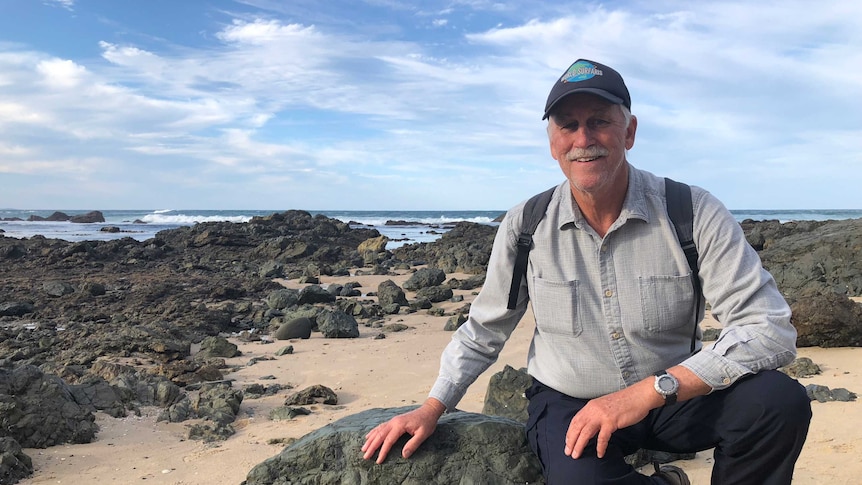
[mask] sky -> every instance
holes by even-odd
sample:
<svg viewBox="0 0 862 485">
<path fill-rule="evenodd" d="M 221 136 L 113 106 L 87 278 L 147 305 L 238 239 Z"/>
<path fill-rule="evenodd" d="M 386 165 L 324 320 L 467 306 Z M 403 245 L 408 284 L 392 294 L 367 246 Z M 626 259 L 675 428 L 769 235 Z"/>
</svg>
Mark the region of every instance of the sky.
<svg viewBox="0 0 862 485">
<path fill-rule="evenodd" d="M 550 155 L 543 110 L 549 89 L 574 60 L 584 57 L 613 67 L 624 76 L 638 121 L 636 141 L 627 158 L 636 167 L 705 188 L 720 198 L 729 209 L 862 209 L 862 1 L 665 1 L 421 0 L 1 0 L 0 5 L 0 208 L 32 209 L 503 210 L 565 179 Z"/>
</svg>

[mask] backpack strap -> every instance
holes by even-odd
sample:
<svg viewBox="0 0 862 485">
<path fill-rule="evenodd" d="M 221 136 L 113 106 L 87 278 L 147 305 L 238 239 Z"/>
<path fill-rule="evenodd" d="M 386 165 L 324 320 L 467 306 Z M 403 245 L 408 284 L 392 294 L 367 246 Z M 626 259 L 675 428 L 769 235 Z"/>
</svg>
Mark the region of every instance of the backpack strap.
<svg viewBox="0 0 862 485">
<path fill-rule="evenodd" d="M 668 215 L 674 225 L 680 245 L 684 252 L 692 274 L 692 283 L 696 304 L 695 320 L 694 329 L 691 341 L 691 352 L 694 353 L 698 326 L 698 317 L 701 310 L 701 296 L 702 290 L 699 277 L 698 252 L 693 239 L 693 207 L 690 186 L 665 177 L 665 187 Z"/>
<path fill-rule="evenodd" d="M 522 217 L 521 232 L 518 238 L 516 259 L 514 264 L 507 308 L 511 310 L 516 308 L 519 295 L 521 280 L 525 277 L 529 253 L 533 243 L 532 237 L 539 223 L 544 216 L 556 186 L 530 198 L 525 204 Z"/>
</svg>

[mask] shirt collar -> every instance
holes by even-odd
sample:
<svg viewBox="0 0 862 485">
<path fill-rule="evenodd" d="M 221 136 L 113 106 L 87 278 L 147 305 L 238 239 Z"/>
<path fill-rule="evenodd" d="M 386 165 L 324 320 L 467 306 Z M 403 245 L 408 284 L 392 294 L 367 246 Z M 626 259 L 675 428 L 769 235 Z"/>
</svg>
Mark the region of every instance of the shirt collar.
<svg viewBox="0 0 862 485">
<path fill-rule="evenodd" d="M 620 215 L 612 228 L 620 226 L 630 219 L 638 219 L 649 222 L 649 210 L 645 195 L 646 191 L 646 182 L 641 172 L 628 163 L 628 186 L 626 195 Z M 569 182 L 565 181 L 559 186 L 555 196 L 560 208 L 560 230 L 567 225 L 572 224 L 579 229 L 583 228 L 586 222 L 571 193 Z"/>
</svg>

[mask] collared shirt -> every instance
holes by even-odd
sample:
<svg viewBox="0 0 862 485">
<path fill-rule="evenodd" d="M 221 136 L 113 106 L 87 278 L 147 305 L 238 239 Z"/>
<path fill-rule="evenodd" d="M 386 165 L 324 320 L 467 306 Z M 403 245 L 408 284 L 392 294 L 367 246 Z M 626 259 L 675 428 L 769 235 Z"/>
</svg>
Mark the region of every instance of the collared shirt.
<svg viewBox="0 0 862 485">
<path fill-rule="evenodd" d="M 667 213 L 663 179 L 629 165 L 629 185 L 621 213 L 603 238 L 587 224 L 572 196 L 568 180 L 557 187 L 545 215 L 536 230 L 517 309 L 506 309 L 524 203 L 511 209 L 501 223 L 494 242 L 484 286 L 472 304 L 468 320 L 455 333 L 442 355 L 440 372 L 430 394 L 451 409 L 460 401 L 470 384 L 492 364 L 531 302 L 536 326 L 526 361 L 529 374 L 548 386 L 573 397 L 589 399 L 615 392 L 674 365 L 682 364 L 715 390 L 726 388 L 743 376 L 788 364 L 796 356 L 796 331 L 790 323 L 790 309 L 738 224 L 722 203 L 702 188 L 692 186 L 694 238 L 698 253 L 703 296 L 711 305 L 712 315 L 724 326 L 718 341 L 704 347 L 696 330 L 698 353 L 690 353 L 691 338 L 704 311 L 695 317 L 697 307 L 689 267 Z"/>
</svg>

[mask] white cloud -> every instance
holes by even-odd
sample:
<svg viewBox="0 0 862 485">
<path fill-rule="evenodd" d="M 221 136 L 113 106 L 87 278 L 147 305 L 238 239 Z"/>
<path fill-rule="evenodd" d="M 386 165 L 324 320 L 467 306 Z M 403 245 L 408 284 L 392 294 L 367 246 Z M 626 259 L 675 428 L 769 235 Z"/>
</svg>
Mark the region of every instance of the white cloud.
<svg viewBox="0 0 862 485">
<path fill-rule="evenodd" d="M 250 184 L 238 190 L 254 198 L 261 180 L 299 184 L 304 195 L 338 192 L 367 196 L 382 191 L 414 198 L 417 209 L 445 203 L 440 193 L 411 193 L 394 188 L 351 187 L 356 180 L 386 180 L 442 186 L 459 191 L 461 208 L 506 208 L 519 193 L 528 196 L 562 177 L 548 154 L 541 112 L 552 81 L 577 57 L 593 58 L 619 69 L 626 78 L 640 124 L 632 159 L 639 166 L 707 186 L 747 174 L 752 182 L 767 183 L 780 166 L 782 179 L 825 179 L 858 161 L 860 115 L 853 109 L 862 95 L 862 36 L 854 21 L 862 16 L 858 2 L 829 2 L 816 10 L 800 2 L 651 3 L 641 11 L 625 6 L 568 6 L 564 14 L 548 15 L 553 3 L 449 2 L 445 11 L 418 12 L 408 4 L 390 5 L 392 12 L 404 13 L 403 24 L 388 18 L 384 30 L 348 28 L 348 21 L 320 11 L 313 22 L 299 14 L 279 16 L 275 5 L 263 16 L 245 12 L 202 34 L 206 45 L 174 44 L 164 39 L 147 43 L 134 36 L 106 33 L 99 43 L 101 59 L 78 58 L 0 45 L 0 153 L 26 160 L 27 173 L 49 176 L 58 169 L 45 160 L 112 160 L 112 166 L 172 186 L 172 179 L 194 179 L 197 187 Z M 820 171 L 811 171 L 810 158 L 820 157 Z M 409 24 L 434 38 L 411 35 Z M 467 27 L 473 20 L 497 27 Z M 100 178 L 93 163 L 81 165 Z M 862 183 L 857 174 L 843 177 Z M 495 191 L 483 189 L 493 179 Z"/>
</svg>

